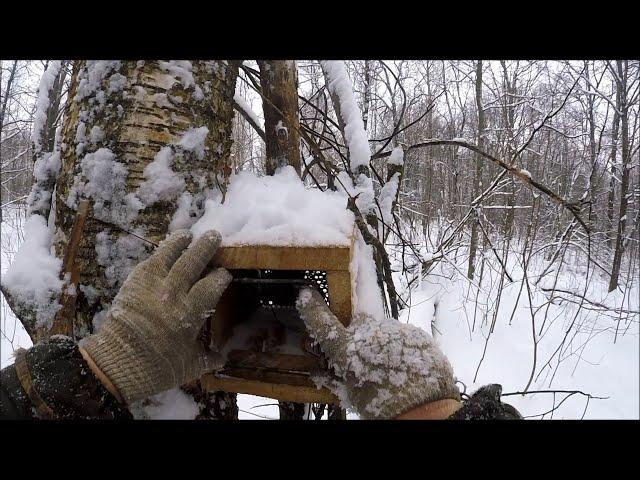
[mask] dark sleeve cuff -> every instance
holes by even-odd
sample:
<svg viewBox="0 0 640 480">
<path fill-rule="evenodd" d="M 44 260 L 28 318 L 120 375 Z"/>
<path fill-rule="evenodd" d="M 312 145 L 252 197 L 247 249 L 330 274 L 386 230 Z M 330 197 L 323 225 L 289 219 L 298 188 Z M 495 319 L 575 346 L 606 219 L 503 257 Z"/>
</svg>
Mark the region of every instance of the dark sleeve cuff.
<svg viewBox="0 0 640 480">
<path fill-rule="evenodd" d="M 511 405 L 501 402 L 501 397 L 502 387 L 498 384 L 490 384 L 482 387 L 467 399 L 463 403 L 462 407 L 447 419 L 454 420 L 519 420 L 523 419 L 522 415 Z"/>
<path fill-rule="evenodd" d="M 55 335 L 29 349 L 26 353 L 25 358 L 32 386 L 49 409 L 53 411 L 54 419 L 132 419 L 131 414 L 102 384 L 91 371 L 80 353 L 76 342 L 67 336 Z M 0 372 L 0 417 L 6 419 L 18 419 L 41 418 L 24 389 L 17 374 L 15 366 L 11 365 Z"/>
</svg>

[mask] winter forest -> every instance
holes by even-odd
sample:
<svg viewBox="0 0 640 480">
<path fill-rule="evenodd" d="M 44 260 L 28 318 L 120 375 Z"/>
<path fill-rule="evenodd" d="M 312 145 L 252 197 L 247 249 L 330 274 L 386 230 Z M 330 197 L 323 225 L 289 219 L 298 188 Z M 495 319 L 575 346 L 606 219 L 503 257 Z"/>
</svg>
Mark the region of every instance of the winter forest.
<svg viewBox="0 0 640 480">
<path fill-rule="evenodd" d="M 226 243 L 335 245 L 353 238 L 353 311 L 418 326 L 431 335 L 451 363 L 461 391 L 469 394 L 486 384 L 502 384 L 502 398 L 529 419 L 640 419 L 640 62 L 635 60 L 536 61 L 514 60 L 384 60 L 340 61 L 228 60 L 158 61 L 0 60 L 1 290 L 1 367 L 13 364 L 13 351 L 60 333 L 80 338 L 98 331 L 115 295 L 133 268 L 148 257 L 169 232 L 187 228 L 197 235 L 214 226 Z M 254 395 L 204 391 L 199 385 L 166 391 L 134 406 L 136 419 L 238 418 L 243 419 L 359 418 L 354 412 L 321 404 L 297 404 Z"/>
</svg>

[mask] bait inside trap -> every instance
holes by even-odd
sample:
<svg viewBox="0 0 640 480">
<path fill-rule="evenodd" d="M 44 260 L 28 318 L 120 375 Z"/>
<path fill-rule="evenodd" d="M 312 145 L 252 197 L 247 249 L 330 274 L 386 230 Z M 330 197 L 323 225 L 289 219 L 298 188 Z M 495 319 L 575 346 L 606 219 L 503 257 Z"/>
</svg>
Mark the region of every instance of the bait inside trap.
<svg viewBox="0 0 640 480">
<path fill-rule="evenodd" d="M 319 247 L 271 246 L 221 246 L 211 266 L 227 268 L 234 278 L 220 299 L 209 324 L 210 347 L 226 355 L 227 363 L 221 371 L 201 377 L 202 387 L 210 391 L 223 391 L 249 394 L 302 403 L 336 403 L 337 399 L 327 389 L 318 389 L 309 377 L 313 371 L 327 369 L 327 363 L 318 345 L 312 341 L 296 309 L 295 304 L 301 288 L 314 288 L 322 294 L 330 309 L 346 327 L 350 321 L 352 313 L 352 287 L 350 267 L 352 246 Z"/>
</svg>

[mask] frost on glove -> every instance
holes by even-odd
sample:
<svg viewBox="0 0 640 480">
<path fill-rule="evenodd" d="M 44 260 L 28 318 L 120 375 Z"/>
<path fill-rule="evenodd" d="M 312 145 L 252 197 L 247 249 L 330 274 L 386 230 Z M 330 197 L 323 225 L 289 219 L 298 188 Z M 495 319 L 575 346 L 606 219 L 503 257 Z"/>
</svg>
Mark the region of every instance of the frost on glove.
<svg viewBox="0 0 640 480">
<path fill-rule="evenodd" d="M 366 316 L 359 316 L 353 319 L 349 327 L 345 328 L 333 314 L 319 293 L 310 289 L 303 289 L 298 299 L 297 308 L 310 333 L 320 345 L 338 379 L 326 377 L 319 382 L 334 392 L 345 406 L 354 409 L 363 419 L 390 419 L 421 405 L 439 400 L 449 399 L 460 400 L 451 365 L 430 336 L 419 328 L 390 319 L 379 320 Z"/>
<path fill-rule="evenodd" d="M 223 365 L 224 361 L 220 355 L 207 351 L 197 337 L 207 315 L 213 310 L 232 277 L 226 270 L 219 268 L 200 280 L 202 273 L 220 245 L 221 239 L 219 232 L 208 231 L 187 249 L 193 236 L 188 230 L 178 230 L 162 242 L 154 254 L 135 268 L 123 284 L 99 332 L 84 339 L 80 345 L 128 404 L 149 396 L 181 385 Z"/>
</svg>

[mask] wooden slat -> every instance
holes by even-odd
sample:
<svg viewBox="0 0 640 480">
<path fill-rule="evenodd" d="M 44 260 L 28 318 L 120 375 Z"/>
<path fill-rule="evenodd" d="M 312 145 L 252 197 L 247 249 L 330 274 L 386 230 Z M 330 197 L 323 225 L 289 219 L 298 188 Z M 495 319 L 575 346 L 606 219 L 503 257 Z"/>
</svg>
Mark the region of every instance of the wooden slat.
<svg viewBox="0 0 640 480">
<path fill-rule="evenodd" d="M 309 387 L 315 387 L 309 376 L 298 372 L 290 372 L 279 370 L 263 368 L 237 368 L 228 367 L 218 372 L 221 376 L 272 383 L 284 384 L 292 386 Z"/>
<path fill-rule="evenodd" d="M 274 353 L 265 353 L 246 350 L 232 350 L 228 355 L 227 367 L 252 368 L 260 367 L 293 371 L 309 372 L 315 369 L 323 368 L 322 358 L 308 355 L 297 355 Z"/>
<path fill-rule="evenodd" d="M 212 262 L 213 266 L 220 266 L 230 269 L 261 269 L 284 270 L 348 270 L 351 255 L 349 246 L 323 247 L 282 247 L 250 245 L 246 246 L 232 246 L 220 247 Z"/>
<path fill-rule="evenodd" d="M 221 391 L 261 396 L 287 402 L 338 404 L 338 399 L 328 390 L 324 388 L 294 386 L 283 384 L 277 384 L 258 381 L 217 376 L 212 374 L 206 374 L 201 379 L 201 384 L 204 389 L 210 391 Z"/>
</svg>

